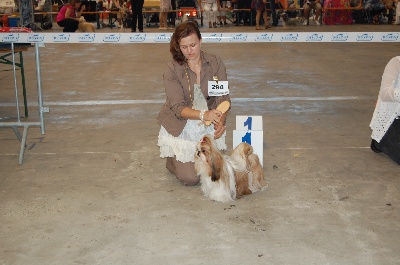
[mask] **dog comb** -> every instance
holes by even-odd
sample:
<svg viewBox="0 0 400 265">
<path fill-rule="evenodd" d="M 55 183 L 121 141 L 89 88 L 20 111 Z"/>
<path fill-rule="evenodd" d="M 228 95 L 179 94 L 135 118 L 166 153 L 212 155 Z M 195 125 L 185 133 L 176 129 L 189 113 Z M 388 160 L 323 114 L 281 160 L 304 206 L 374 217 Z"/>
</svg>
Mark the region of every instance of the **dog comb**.
<svg viewBox="0 0 400 265">
<path fill-rule="evenodd" d="M 217 107 L 216 110 L 220 111 L 223 114 L 229 109 L 230 105 L 229 101 L 225 101 L 221 102 Z M 204 122 L 206 126 L 209 126 L 211 123 L 211 121 L 206 121 Z"/>
</svg>

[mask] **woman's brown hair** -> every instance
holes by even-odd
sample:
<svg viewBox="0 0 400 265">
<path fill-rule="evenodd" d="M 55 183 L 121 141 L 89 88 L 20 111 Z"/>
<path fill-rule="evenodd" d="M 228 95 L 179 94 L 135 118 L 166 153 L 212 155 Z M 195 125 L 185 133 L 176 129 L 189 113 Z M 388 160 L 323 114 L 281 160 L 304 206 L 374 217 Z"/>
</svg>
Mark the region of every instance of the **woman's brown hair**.
<svg viewBox="0 0 400 265">
<path fill-rule="evenodd" d="M 171 38 L 170 45 L 170 51 L 174 60 L 178 62 L 179 64 L 183 65 L 186 60 L 180 48 L 180 43 L 181 39 L 187 37 L 192 34 L 196 34 L 200 41 L 201 39 L 201 35 L 196 21 L 188 21 L 184 23 L 183 23 L 176 27 L 175 31 L 172 36 Z"/>
<path fill-rule="evenodd" d="M 74 7 L 75 4 L 80 3 L 81 3 L 81 0 L 71 0 L 69 4 Z"/>
</svg>

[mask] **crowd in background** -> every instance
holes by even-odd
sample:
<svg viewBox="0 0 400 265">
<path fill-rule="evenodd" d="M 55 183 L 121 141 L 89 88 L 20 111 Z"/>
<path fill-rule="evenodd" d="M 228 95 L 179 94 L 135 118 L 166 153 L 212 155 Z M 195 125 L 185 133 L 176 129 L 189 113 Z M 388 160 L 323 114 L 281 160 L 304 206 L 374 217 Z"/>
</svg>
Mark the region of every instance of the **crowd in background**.
<svg viewBox="0 0 400 265">
<path fill-rule="evenodd" d="M 361 23 L 380 24 L 389 24 L 400 25 L 400 0 L 295 0 L 258 0 L 138 0 L 97 0 L 95 10 L 87 5 L 85 11 L 115 11 L 108 16 L 115 16 L 114 25 L 118 27 L 130 28 L 132 32 L 138 31 L 143 32 L 145 24 L 149 27 L 155 25 L 161 30 L 174 30 L 177 18 L 181 22 L 187 19 L 193 19 L 193 17 L 185 17 L 184 13 L 177 12 L 183 7 L 196 9 L 195 19 L 202 22 L 205 27 L 213 28 L 224 27 L 231 25 L 255 25 L 255 29 L 260 30 L 278 26 L 284 13 L 291 19 L 298 19 L 300 24 L 307 26 L 313 24 L 319 26 L 323 24 L 328 25 Z M 51 11 L 42 9 L 45 4 L 58 4 L 59 11 L 70 1 L 54 0 L 34 0 L 34 11 Z M 0 8 L 0 13 L 16 11 L 8 9 Z M 108 25 L 100 24 L 97 14 L 97 28 Z M 82 1 L 83 7 L 92 1 Z M 145 1 L 153 4 L 146 7 Z M 85 18 L 93 16 L 84 14 Z M 70 19 L 76 28 L 75 22 Z M 77 13 L 82 10 L 75 10 Z M 143 13 L 143 9 L 148 11 Z M 74 17 L 73 12 L 70 17 Z M 147 12 L 152 10 L 156 12 Z"/>
<path fill-rule="evenodd" d="M 160 0 L 160 14 L 150 14 L 147 23 L 159 23 L 159 29 L 163 30 L 175 28 L 175 19 L 186 19 L 181 17 L 177 17 L 177 12 L 170 12 L 173 10 L 178 10 L 182 7 L 192 7 L 198 9 L 198 19 L 202 14 L 205 26 L 211 28 L 224 27 L 230 24 L 235 25 L 256 25 L 256 29 L 261 29 L 261 24 L 266 29 L 270 27 L 278 26 L 280 18 L 283 12 L 287 13 L 291 19 L 300 18 L 304 25 L 309 25 L 309 19 L 313 20 L 316 26 L 323 24 L 327 25 L 361 23 L 382 24 L 400 24 L 400 0 L 300 0 L 296 3 L 292 0 L 287 1 L 277 0 L 235 0 L 231 1 L 215 0 Z M 130 0 L 111 0 L 118 1 L 119 5 L 125 7 L 124 12 L 127 14 L 133 14 Z M 128 15 L 126 17 L 129 21 L 131 16 Z"/>
</svg>

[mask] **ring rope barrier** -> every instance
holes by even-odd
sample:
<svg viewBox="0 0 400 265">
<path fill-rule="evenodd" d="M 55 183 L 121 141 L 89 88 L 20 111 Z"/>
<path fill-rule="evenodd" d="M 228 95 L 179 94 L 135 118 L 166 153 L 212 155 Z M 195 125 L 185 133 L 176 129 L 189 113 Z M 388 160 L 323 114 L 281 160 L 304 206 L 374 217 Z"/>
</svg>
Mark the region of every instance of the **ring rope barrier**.
<svg viewBox="0 0 400 265">
<path fill-rule="evenodd" d="M 269 33 L 271 32 L 259 33 L 236 32 L 222 33 L 204 33 L 203 31 L 202 36 L 203 43 L 242 43 L 289 42 L 337 42 L 341 43 L 346 42 L 357 42 L 361 43 L 370 42 L 380 42 L 385 43 L 396 42 L 400 42 L 400 32 L 291 32 L 289 33 L 285 32 Z M 173 32 L 155 33 L 125 33 L 121 32 L 109 33 L 40 33 L 34 32 L 30 33 L 20 32 L 0 32 L 0 42 L 27 43 L 120 43 L 169 43 Z"/>
</svg>

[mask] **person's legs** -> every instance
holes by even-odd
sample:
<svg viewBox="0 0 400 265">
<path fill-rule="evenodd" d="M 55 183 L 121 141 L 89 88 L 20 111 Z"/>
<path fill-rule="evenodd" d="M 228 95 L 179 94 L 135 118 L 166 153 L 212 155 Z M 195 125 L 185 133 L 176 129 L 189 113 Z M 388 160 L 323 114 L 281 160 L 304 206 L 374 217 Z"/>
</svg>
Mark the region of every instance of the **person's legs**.
<svg viewBox="0 0 400 265">
<path fill-rule="evenodd" d="M 169 173 L 175 174 L 176 169 L 174 164 L 173 162 L 173 158 L 171 157 L 167 157 L 166 164 L 166 168 L 171 172 Z"/>
<path fill-rule="evenodd" d="M 243 11 L 243 21 L 244 25 L 251 25 L 250 16 L 250 12 L 248 11 Z M 252 0 L 245 0 L 244 3 L 245 6 L 243 7 L 246 9 L 251 9 L 251 4 Z"/>
<path fill-rule="evenodd" d="M 200 177 L 195 174 L 194 162 L 188 162 L 184 163 L 179 161 L 174 157 L 170 157 L 168 158 L 167 159 L 166 166 L 169 171 L 175 175 L 177 179 L 178 179 L 185 185 L 189 186 L 193 186 L 198 184 L 200 180 Z"/>
<path fill-rule="evenodd" d="M 206 4 L 208 3 L 204 4 L 204 12 L 207 17 L 207 18 L 209 21 L 209 28 L 212 28 L 211 10 L 211 4 Z"/>
<path fill-rule="evenodd" d="M 137 26 L 140 32 L 143 32 L 143 15 L 142 11 L 144 3 L 144 0 L 138 0 L 138 6 L 139 4 L 138 8 L 137 17 L 138 23 L 137 21 L 138 25 Z"/>
<path fill-rule="evenodd" d="M 269 23 L 268 19 L 267 10 L 264 10 L 263 15 L 263 17 L 265 25 L 265 29 L 269 28 Z"/>
<path fill-rule="evenodd" d="M 315 9 L 314 9 L 316 13 L 314 20 L 317 25 L 319 26 L 321 25 L 319 21 L 322 11 L 322 5 L 320 3 L 316 3 L 315 5 Z"/>
<path fill-rule="evenodd" d="M 261 29 L 259 25 L 261 14 L 261 10 L 257 10 L 256 13 L 256 28 L 257 30 Z"/>
<path fill-rule="evenodd" d="M 212 17 L 213 27 L 214 27 L 218 26 L 216 25 L 218 12 L 218 7 L 216 3 L 212 5 Z"/>
<path fill-rule="evenodd" d="M 163 23 L 166 28 L 168 28 L 168 12 L 163 12 L 164 14 Z"/>
<path fill-rule="evenodd" d="M 136 29 L 138 17 L 138 10 L 139 8 L 138 1 L 132 1 L 132 27 L 131 31 L 134 32 L 136 32 Z"/>
<path fill-rule="evenodd" d="M 277 27 L 278 25 L 278 17 L 276 13 L 276 5 L 275 0 L 270 0 L 270 4 L 272 20 L 272 26 Z"/>
<path fill-rule="evenodd" d="M 165 24 L 164 25 L 164 20 L 165 12 L 160 12 L 159 19 L 160 30 L 161 29 L 165 29 L 167 28 Z"/>
<path fill-rule="evenodd" d="M 309 19 L 310 11 L 310 7 L 309 3 L 306 2 L 303 6 L 304 16 L 304 21 L 303 25 L 307 26 L 308 24 L 309 26 Z"/>
<path fill-rule="evenodd" d="M 75 32 L 78 28 L 79 22 L 74 19 L 70 18 L 67 18 L 57 23 L 60 27 L 63 27 L 63 32 Z"/>
<path fill-rule="evenodd" d="M 226 25 L 225 26 L 227 25 L 226 18 L 226 12 L 227 8 L 226 7 L 222 7 L 224 8 L 221 8 L 220 15 L 221 21 L 220 19 L 221 25 Z M 223 24 L 222 23 L 223 20 Z"/>
<path fill-rule="evenodd" d="M 400 25 L 400 1 L 398 1 L 396 5 L 395 20 L 394 24 L 398 25 L 399 23 Z"/>
</svg>

